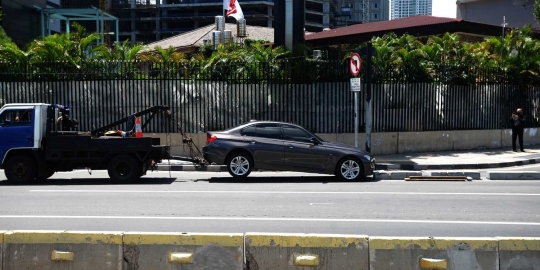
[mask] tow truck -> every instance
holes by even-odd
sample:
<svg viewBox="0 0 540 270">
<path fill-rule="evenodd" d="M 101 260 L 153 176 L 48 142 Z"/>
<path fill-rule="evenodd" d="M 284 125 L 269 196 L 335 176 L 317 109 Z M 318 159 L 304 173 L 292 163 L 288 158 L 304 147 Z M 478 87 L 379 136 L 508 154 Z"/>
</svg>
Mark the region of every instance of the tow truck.
<svg viewBox="0 0 540 270">
<path fill-rule="evenodd" d="M 101 170 L 107 170 L 110 177 L 115 183 L 129 183 L 137 180 L 158 163 L 165 159 L 171 159 L 189 161 L 202 166 L 207 165 L 200 150 L 194 145 L 192 140 L 182 130 L 180 124 L 176 123 L 176 128 L 180 131 L 184 145 L 188 147 L 189 156 L 179 156 L 171 155 L 170 145 L 162 145 L 159 138 L 145 137 L 135 137 L 136 131 L 142 131 L 155 116 L 160 116 L 172 123 L 173 119 L 170 109 L 167 105 L 154 106 L 88 132 L 76 131 L 79 123 L 76 119 L 71 119 L 71 107 L 55 104 L 29 103 L 4 105 L 0 110 L 0 168 L 4 170 L 8 182 L 15 184 L 23 184 L 42 181 L 46 180 L 56 172 L 72 171 L 78 169 Z M 121 125 L 125 125 L 125 131 L 117 129 Z M 146 117 L 144 124 L 139 121 L 143 116 Z"/>
</svg>

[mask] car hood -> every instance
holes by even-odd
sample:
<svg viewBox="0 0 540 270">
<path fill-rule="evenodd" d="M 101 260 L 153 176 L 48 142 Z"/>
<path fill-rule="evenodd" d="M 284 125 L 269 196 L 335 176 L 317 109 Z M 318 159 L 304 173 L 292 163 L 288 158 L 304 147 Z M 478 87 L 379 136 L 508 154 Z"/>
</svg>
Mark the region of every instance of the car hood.
<svg viewBox="0 0 540 270">
<path fill-rule="evenodd" d="M 361 149 L 356 148 L 351 146 L 339 143 L 329 142 L 323 142 L 323 145 L 330 148 L 343 149 L 356 152 L 362 155 L 368 155 L 372 156 L 370 154 Z"/>
</svg>

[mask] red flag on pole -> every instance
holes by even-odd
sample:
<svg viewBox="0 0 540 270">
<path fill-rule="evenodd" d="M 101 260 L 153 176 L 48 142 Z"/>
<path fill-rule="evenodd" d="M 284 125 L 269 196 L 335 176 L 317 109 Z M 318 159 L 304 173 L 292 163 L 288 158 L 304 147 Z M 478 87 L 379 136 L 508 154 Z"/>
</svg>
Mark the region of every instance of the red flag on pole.
<svg viewBox="0 0 540 270">
<path fill-rule="evenodd" d="M 233 17 L 237 20 L 245 18 L 244 17 L 242 10 L 237 0 L 230 0 L 229 2 L 229 6 L 226 15 L 228 17 Z"/>
</svg>

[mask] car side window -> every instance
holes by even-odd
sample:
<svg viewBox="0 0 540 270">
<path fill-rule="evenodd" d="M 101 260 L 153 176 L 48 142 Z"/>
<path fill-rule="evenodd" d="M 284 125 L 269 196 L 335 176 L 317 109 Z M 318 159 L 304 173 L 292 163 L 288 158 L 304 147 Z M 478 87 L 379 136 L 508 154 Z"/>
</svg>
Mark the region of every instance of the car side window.
<svg viewBox="0 0 540 270">
<path fill-rule="evenodd" d="M 273 139 L 279 139 L 280 135 L 280 130 L 278 125 L 276 124 L 257 124 L 256 127 L 256 135 L 257 137 Z"/>
<path fill-rule="evenodd" d="M 252 125 L 242 129 L 241 131 L 241 135 L 244 136 L 256 136 L 256 126 L 254 125 Z"/>
<path fill-rule="evenodd" d="M 311 134 L 300 128 L 292 126 L 284 125 L 283 127 L 282 125 L 284 137 L 285 140 L 297 141 L 302 142 L 310 142 L 312 137 L 313 137 Z"/>
<path fill-rule="evenodd" d="M 22 126 L 31 125 L 32 114 L 32 110 L 30 109 L 8 109 L 3 112 L 0 116 L 0 126 L 11 126 L 15 125 L 18 126 Z"/>
</svg>

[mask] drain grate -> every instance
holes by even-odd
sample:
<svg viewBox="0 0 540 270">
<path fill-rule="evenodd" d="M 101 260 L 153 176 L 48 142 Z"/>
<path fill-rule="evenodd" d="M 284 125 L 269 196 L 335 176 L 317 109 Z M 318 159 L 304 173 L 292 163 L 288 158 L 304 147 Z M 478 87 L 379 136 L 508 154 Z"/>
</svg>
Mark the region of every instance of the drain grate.
<svg viewBox="0 0 540 270">
<path fill-rule="evenodd" d="M 411 176 L 404 179 L 406 181 L 468 181 L 467 176 Z"/>
</svg>

